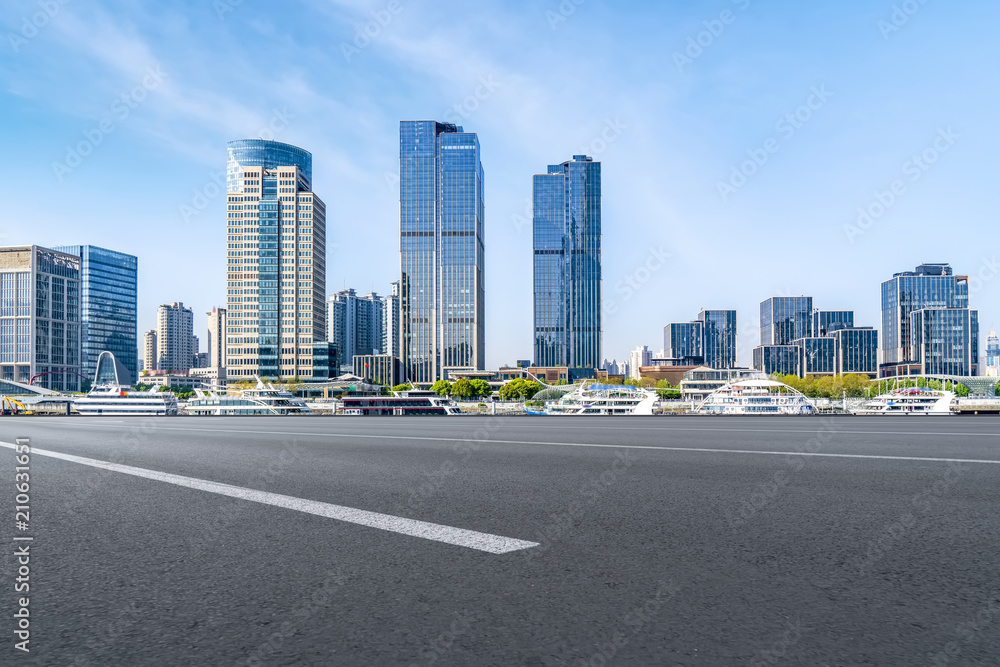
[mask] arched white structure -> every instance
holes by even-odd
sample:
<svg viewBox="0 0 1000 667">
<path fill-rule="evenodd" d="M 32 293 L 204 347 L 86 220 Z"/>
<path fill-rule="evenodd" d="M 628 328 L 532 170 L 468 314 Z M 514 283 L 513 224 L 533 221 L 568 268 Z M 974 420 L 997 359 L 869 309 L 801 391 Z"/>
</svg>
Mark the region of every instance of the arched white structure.
<svg viewBox="0 0 1000 667">
<path fill-rule="evenodd" d="M 701 403 L 695 411 L 697 414 L 716 415 L 807 415 L 816 413 L 816 407 L 804 394 L 783 383 L 768 379 L 749 379 L 730 383 L 713 393 Z"/>
<path fill-rule="evenodd" d="M 102 351 L 97 359 L 96 369 L 93 386 L 105 385 L 124 386 L 129 386 L 131 380 L 129 371 L 121 365 L 111 351 Z"/>
</svg>

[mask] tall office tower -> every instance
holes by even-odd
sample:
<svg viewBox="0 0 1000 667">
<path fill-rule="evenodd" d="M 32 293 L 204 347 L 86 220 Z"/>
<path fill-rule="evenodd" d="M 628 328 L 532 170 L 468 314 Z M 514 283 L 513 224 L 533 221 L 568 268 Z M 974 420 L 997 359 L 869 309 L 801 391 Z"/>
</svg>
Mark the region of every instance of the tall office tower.
<svg viewBox="0 0 1000 667">
<path fill-rule="evenodd" d="M 878 331 L 871 327 L 837 329 L 830 334 L 836 341 L 836 375 L 855 374 L 869 375 L 873 378 L 878 376 Z"/>
<path fill-rule="evenodd" d="M 228 282 L 226 352 L 224 364 L 229 377 L 313 377 L 314 343 L 326 341 L 325 292 L 326 206 L 312 191 L 312 155 L 301 148 L 273 141 L 248 139 L 228 143 L 227 189 L 228 195 Z"/>
<path fill-rule="evenodd" d="M 192 368 L 195 351 L 193 347 L 194 338 L 193 331 L 193 309 L 183 307 L 183 303 L 176 302 L 171 304 L 159 306 L 157 313 L 157 329 L 156 333 L 157 349 L 157 369 L 163 371 L 186 373 Z"/>
<path fill-rule="evenodd" d="M 353 368 L 353 356 L 368 356 L 381 354 L 382 348 L 384 302 L 375 292 L 359 297 L 354 289 L 346 289 L 331 295 L 327 304 L 328 316 L 328 330 L 330 334 L 330 342 L 334 343 L 339 351 L 342 366 Z"/>
<path fill-rule="evenodd" d="M 698 316 L 698 321 L 702 323 L 704 340 L 703 344 L 704 364 L 712 369 L 723 370 L 733 369 L 737 367 L 738 336 L 737 311 L 733 310 L 702 310 Z"/>
<path fill-rule="evenodd" d="M 882 311 L 882 356 L 879 374 L 883 377 L 897 377 L 923 373 L 923 360 L 917 358 L 912 327 L 914 312 L 926 309 L 940 310 L 945 309 L 969 311 L 969 279 L 965 276 L 955 276 L 949 264 L 922 264 L 913 271 L 894 274 L 891 279 L 882 283 L 881 289 Z M 978 373 L 978 313 L 973 317 L 958 317 L 954 324 L 967 330 L 960 332 L 955 340 L 948 336 L 948 342 L 957 346 L 948 355 L 955 359 L 970 360 L 967 376 Z M 920 322 L 929 326 L 945 325 L 941 316 L 933 315 Z M 924 337 L 923 341 L 929 343 L 931 339 Z"/>
<path fill-rule="evenodd" d="M 910 329 L 911 339 L 911 374 L 927 375 L 978 376 L 979 354 L 978 338 L 979 334 L 978 311 L 968 309 L 948 308 L 926 308 L 912 312 Z"/>
<path fill-rule="evenodd" d="M 207 330 L 208 330 L 207 342 L 208 368 L 220 368 L 225 367 L 225 353 L 226 309 L 213 307 L 207 314 L 208 320 Z"/>
<path fill-rule="evenodd" d="M 793 343 L 798 340 L 813 337 L 813 297 L 771 297 L 760 304 L 760 346 L 753 351 L 754 361 L 754 368 L 769 374 L 799 374 L 801 367 L 801 348 Z"/>
<path fill-rule="evenodd" d="M 123 378 L 119 372 L 119 380 L 126 384 L 134 382 L 138 376 L 137 341 L 137 258 L 131 255 L 90 245 L 71 246 L 60 246 L 53 249 L 79 257 L 81 261 L 81 357 L 82 374 L 89 378 L 95 377 L 98 357 L 103 350 L 112 352 L 117 362 L 128 371 L 129 377 Z"/>
<path fill-rule="evenodd" d="M 817 310 L 813 312 L 813 336 L 819 337 L 828 336 L 834 332 L 843 329 L 850 329 L 854 327 L 854 310 Z"/>
<path fill-rule="evenodd" d="M 761 346 L 772 345 L 779 346 L 791 344 L 794 340 L 813 336 L 813 297 L 772 297 L 761 303 L 760 312 Z"/>
<path fill-rule="evenodd" d="M 150 330 L 144 333 L 144 370 L 149 371 L 153 371 L 158 370 L 158 361 L 159 357 L 158 353 L 157 330 Z"/>
<path fill-rule="evenodd" d="M 452 124 L 429 121 L 401 121 L 400 126 L 400 239 L 401 261 L 400 293 L 401 305 L 402 360 L 410 381 L 425 383 L 443 379 L 452 371 L 485 369 L 484 252 L 484 177 L 478 136 Z"/>
<path fill-rule="evenodd" d="M 401 357 L 400 340 L 400 284 L 398 280 L 391 284 L 391 294 L 385 297 L 383 311 L 383 325 L 382 350 L 383 354 L 399 358 Z"/>
<path fill-rule="evenodd" d="M 700 365 L 704 363 L 704 353 L 703 349 L 704 335 L 704 327 L 701 321 L 696 322 L 674 323 L 669 324 L 664 327 L 664 339 L 663 348 L 665 356 L 681 365 Z"/>
<path fill-rule="evenodd" d="M 985 363 L 985 375 L 989 377 L 1000 377 L 1000 339 L 994 329 L 991 331 L 987 339 Z"/>
<path fill-rule="evenodd" d="M 599 368 L 602 358 L 602 202 L 601 163 L 583 155 L 577 155 L 570 161 L 548 167 L 548 173 L 534 176 L 533 190 L 534 340 L 536 367 Z"/>
<path fill-rule="evenodd" d="M 78 256 L 32 245 L 0 248 L 0 392 L 13 394 L 22 393 L 16 386 L 4 384 L 4 381 L 28 383 L 37 376 L 36 385 L 50 389 L 64 391 L 81 391 L 80 341 L 81 263 Z"/>
</svg>

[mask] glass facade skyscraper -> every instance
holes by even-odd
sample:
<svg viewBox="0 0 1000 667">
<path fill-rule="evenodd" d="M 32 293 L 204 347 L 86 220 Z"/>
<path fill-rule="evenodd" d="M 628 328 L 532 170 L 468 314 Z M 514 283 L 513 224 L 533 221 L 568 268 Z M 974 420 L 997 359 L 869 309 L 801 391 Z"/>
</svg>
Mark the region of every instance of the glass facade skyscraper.
<svg viewBox="0 0 1000 667">
<path fill-rule="evenodd" d="M 911 361 L 918 365 L 918 375 L 937 375 L 970 376 L 977 375 L 978 359 L 978 336 L 979 332 L 978 311 L 966 309 L 935 309 L 930 308 L 914 311 L 911 315 Z"/>
<path fill-rule="evenodd" d="M 402 360 L 410 381 L 428 383 L 447 378 L 450 371 L 485 369 L 484 248 L 484 177 L 478 136 L 457 125 L 432 121 L 400 121 L 400 313 Z"/>
<path fill-rule="evenodd" d="M 702 323 L 704 340 L 703 344 L 704 364 L 712 369 L 723 370 L 737 368 L 738 333 L 737 310 L 702 310 L 698 316 L 698 321 Z"/>
<path fill-rule="evenodd" d="M 664 326 L 664 354 L 669 359 L 681 361 L 680 365 L 700 365 L 704 363 L 703 342 L 704 327 L 702 322 L 673 323 Z"/>
<path fill-rule="evenodd" d="M 81 360 L 82 374 L 88 378 L 94 378 L 100 353 L 109 350 L 116 361 L 128 371 L 128 378 L 118 377 L 126 385 L 136 382 L 138 377 L 137 290 L 137 258 L 131 255 L 90 245 L 62 246 L 53 249 L 79 257 L 81 262 Z"/>
<path fill-rule="evenodd" d="M 535 365 L 541 367 L 600 368 L 602 356 L 602 204 L 601 163 L 583 155 L 574 155 L 571 161 L 548 166 L 548 173 L 535 175 L 533 185 L 533 211 L 534 331 Z"/>
<path fill-rule="evenodd" d="M 813 313 L 813 335 L 819 337 L 825 337 L 840 329 L 851 328 L 854 326 L 854 311 L 826 311 L 818 310 Z"/>
<path fill-rule="evenodd" d="M 27 383 L 37 375 L 37 386 L 60 391 L 79 391 L 81 387 L 80 342 L 80 303 L 81 269 L 79 256 L 36 246 L 0 247 L 0 388 L 4 388 L 3 381 Z M 4 392 L 19 393 L 16 389 L 8 386 Z"/>
<path fill-rule="evenodd" d="M 773 297 L 761 303 L 760 312 L 761 345 L 774 345 L 778 346 L 789 345 L 796 339 L 813 337 L 813 297 Z"/>
<path fill-rule="evenodd" d="M 969 281 L 967 277 L 954 275 L 952 268 L 946 264 L 922 264 L 913 271 L 898 273 L 881 285 L 882 313 L 882 363 L 879 373 L 884 377 L 903 376 L 921 374 L 923 364 L 915 355 L 914 339 L 911 330 L 913 312 L 925 309 L 948 309 L 969 310 Z M 978 318 L 976 318 L 975 338 L 968 342 L 976 347 L 976 355 L 971 358 L 975 368 L 969 368 L 969 374 L 978 369 Z M 953 359 L 968 357 L 972 351 L 968 350 L 946 355 Z"/>
<path fill-rule="evenodd" d="M 803 376 L 816 375 L 833 375 L 836 371 L 836 355 L 837 347 L 835 338 L 825 337 L 812 337 L 797 340 L 793 342 L 800 350 L 798 366 L 799 366 L 799 375 Z"/>
<path fill-rule="evenodd" d="M 853 374 L 860 374 L 874 377 L 878 376 L 878 331 L 871 327 L 859 328 L 838 329 L 829 335 L 836 340 L 837 348 L 837 360 L 836 371 L 838 375 Z"/>
<path fill-rule="evenodd" d="M 326 208 L 322 200 L 312 192 L 312 155 L 301 148 L 273 141 L 250 139 L 228 143 L 227 187 L 228 257 L 226 324 L 226 366 L 228 376 L 247 378 L 257 375 L 270 378 L 314 377 L 314 343 L 326 342 L 325 289 Z M 328 377 L 326 369 L 317 377 Z"/>
</svg>

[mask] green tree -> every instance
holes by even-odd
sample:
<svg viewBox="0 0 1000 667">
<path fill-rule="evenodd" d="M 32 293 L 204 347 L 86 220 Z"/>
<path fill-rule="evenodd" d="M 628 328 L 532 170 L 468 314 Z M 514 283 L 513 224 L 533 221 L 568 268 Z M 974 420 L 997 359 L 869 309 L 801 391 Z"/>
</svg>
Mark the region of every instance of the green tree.
<svg viewBox="0 0 1000 667">
<path fill-rule="evenodd" d="M 502 387 L 500 391 L 500 398 L 504 401 L 514 401 L 531 399 L 536 394 L 544 388 L 540 383 L 533 381 L 528 381 L 519 378 L 511 381 Z"/>
<path fill-rule="evenodd" d="M 471 382 L 468 379 L 462 378 L 453 383 L 451 390 L 452 396 L 463 399 L 468 399 L 476 396 L 475 390 Z"/>
<path fill-rule="evenodd" d="M 391 392 L 402 392 L 409 391 L 413 389 L 412 385 L 408 384 L 400 384 L 392 387 Z"/>
<path fill-rule="evenodd" d="M 475 396 L 480 397 L 492 395 L 492 388 L 486 380 L 476 379 L 471 381 Z"/>
<path fill-rule="evenodd" d="M 970 396 L 970 391 L 968 387 L 962 384 L 957 384 L 955 387 L 955 392 L 958 397 L 964 398 Z"/>
<path fill-rule="evenodd" d="M 446 380 L 439 380 L 432 385 L 431 390 L 441 396 L 446 396 L 452 394 L 452 383 Z"/>
</svg>

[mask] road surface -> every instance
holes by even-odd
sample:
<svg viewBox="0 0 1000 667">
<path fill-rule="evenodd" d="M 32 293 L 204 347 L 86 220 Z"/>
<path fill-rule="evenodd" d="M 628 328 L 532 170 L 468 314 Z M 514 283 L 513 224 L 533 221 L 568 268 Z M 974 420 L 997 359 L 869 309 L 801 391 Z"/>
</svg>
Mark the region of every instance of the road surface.
<svg viewBox="0 0 1000 667">
<path fill-rule="evenodd" d="M 0 420 L 0 484 L 5 489 L 8 545 L 30 544 L 30 654 L 15 649 L 17 558 L 5 558 L 0 609 L 4 665 L 947 665 L 995 664 L 1000 653 L 1000 418 L 278 418 L 178 418 L 9 418 Z M 14 514 L 15 437 L 30 436 L 30 526 L 19 532 Z"/>
</svg>

